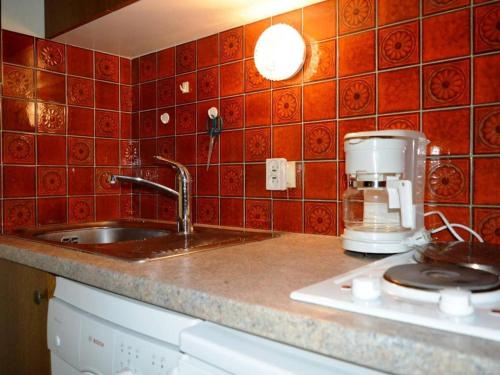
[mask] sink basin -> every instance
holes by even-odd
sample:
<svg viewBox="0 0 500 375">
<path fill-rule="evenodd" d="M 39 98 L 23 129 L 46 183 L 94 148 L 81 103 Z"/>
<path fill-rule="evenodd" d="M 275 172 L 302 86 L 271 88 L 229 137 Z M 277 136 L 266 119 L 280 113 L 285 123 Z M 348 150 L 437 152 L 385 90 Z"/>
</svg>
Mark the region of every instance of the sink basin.
<svg viewBox="0 0 500 375">
<path fill-rule="evenodd" d="M 33 237 L 44 240 L 70 244 L 108 244 L 126 241 L 131 241 L 144 240 L 155 237 L 165 236 L 171 233 L 171 231 L 163 229 L 130 228 L 124 227 L 92 227 L 90 228 L 86 228 L 69 230 L 51 231 L 37 234 Z"/>
<path fill-rule="evenodd" d="M 176 225 L 171 223 L 149 220 L 118 220 L 116 221 L 63 225 L 50 226 L 39 228 L 18 230 L 15 235 L 27 239 L 43 242 L 76 250 L 120 259 L 133 262 L 142 262 L 151 260 L 190 254 L 197 252 L 219 248 L 225 246 L 241 243 L 259 241 L 274 237 L 276 234 L 261 232 L 223 229 L 210 227 L 196 226 L 194 232 L 189 234 L 178 233 Z"/>
</svg>

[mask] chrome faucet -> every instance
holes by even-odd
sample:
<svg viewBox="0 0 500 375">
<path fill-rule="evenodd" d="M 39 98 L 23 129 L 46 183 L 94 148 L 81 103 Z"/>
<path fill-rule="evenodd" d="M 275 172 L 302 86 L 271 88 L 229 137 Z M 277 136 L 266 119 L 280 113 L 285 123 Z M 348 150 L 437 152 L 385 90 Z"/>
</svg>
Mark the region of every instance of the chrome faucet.
<svg viewBox="0 0 500 375">
<path fill-rule="evenodd" d="M 191 191 L 192 179 L 190 173 L 184 165 L 175 161 L 158 156 L 153 157 L 158 161 L 167 164 L 177 172 L 177 179 L 178 191 L 172 189 L 164 185 L 141 178 L 121 175 L 111 175 L 109 178 L 109 183 L 114 184 L 118 182 L 129 182 L 153 188 L 165 193 L 175 196 L 178 200 L 177 219 L 177 226 L 178 232 L 185 234 L 189 234 L 193 232 L 193 228 L 191 218 Z"/>
</svg>

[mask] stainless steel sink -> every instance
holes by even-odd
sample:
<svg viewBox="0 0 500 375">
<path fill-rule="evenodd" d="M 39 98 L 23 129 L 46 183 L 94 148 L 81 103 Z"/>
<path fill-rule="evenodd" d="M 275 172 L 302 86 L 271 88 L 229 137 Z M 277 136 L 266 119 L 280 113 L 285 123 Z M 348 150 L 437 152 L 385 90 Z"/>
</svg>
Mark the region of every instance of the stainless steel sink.
<svg viewBox="0 0 500 375">
<path fill-rule="evenodd" d="M 171 233 L 171 231 L 162 229 L 130 228 L 124 227 L 93 227 L 88 228 L 54 231 L 37 234 L 33 237 L 44 240 L 58 242 L 66 244 L 108 244 L 126 241 L 131 241 L 144 240 L 155 237 L 165 236 Z"/>
<path fill-rule="evenodd" d="M 77 224 L 59 225 L 19 230 L 14 234 L 23 238 L 43 242 L 76 250 L 120 259 L 134 262 L 138 262 L 190 254 L 202 251 L 215 249 L 225 246 L 248 242 L 259 241 L 272 238 L 277 235 L 264 232 L 222 229 L 211 227 L 195 226 L 193 233 L 188 234 L 178 233 L 176 224 L 150 220 L 119 220 L 115 221 Z"/>
</svg>

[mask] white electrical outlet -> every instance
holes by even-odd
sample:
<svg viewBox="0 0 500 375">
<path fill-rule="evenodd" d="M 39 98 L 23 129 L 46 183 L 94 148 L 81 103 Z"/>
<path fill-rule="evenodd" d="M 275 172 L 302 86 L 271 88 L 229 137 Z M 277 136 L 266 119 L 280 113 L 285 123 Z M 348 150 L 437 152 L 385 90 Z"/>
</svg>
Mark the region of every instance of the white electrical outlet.
<svg viewBox="0 0 500 375">
<path fill-rule="evenodd" d="M 275 158 L 273 159 L 266 159 L 266 190 L 286 190 L 286 159 L 282 158 Z"/>
<path fill-rule="evenodd" d="M 287 160 L 283 158 L 273 158 L 271 159 L 266 159 L 266 190 L 272 190 L 283 191 L 289 188 L 296 188 L 296 181 L 295 162 L 287 162 Z"/>
</svg>

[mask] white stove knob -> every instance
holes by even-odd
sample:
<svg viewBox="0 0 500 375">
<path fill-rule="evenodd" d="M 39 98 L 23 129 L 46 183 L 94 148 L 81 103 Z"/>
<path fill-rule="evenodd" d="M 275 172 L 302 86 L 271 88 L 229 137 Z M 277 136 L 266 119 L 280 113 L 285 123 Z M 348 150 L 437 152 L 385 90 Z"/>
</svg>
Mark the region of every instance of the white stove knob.
<svg viewBox="0 0 500 375">
<path fill-rule="evenodd" d="M 352 292 L 353 296 L 357 299 L 364 300 L 374 300 L 378 298 L 381 293 L 380 281 L 379 277 L 361 276 L 353 279 L 352 284 Z"/>
<path fill-rule="evenodd" d="M 474 310 L 471 300 L 471 292 L 467 290 L 457 289 L 444 289 L 440 291 L 439 307 L 441 311 L 447 314 L 455 316 L 466 316 L 472 314 Z"/>
</svg>

